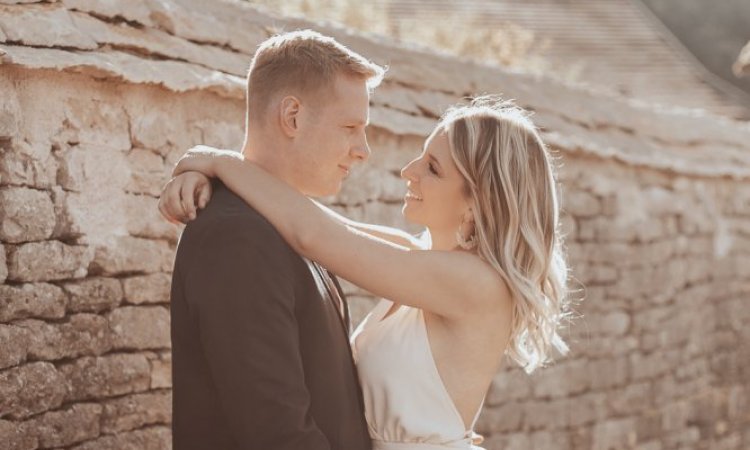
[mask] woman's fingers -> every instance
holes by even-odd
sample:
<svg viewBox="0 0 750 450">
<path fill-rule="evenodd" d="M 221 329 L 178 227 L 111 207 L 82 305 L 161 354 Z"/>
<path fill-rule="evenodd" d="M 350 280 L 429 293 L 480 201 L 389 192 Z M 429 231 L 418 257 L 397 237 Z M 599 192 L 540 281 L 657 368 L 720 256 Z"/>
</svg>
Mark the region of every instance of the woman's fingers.
<svg viewBox="0 0 750 450">
<path fill-rule="evenodd" d="M 212 187 L 210 181 L 204 181 L 200 187 L 200 191 L 198 195 L 198 207 L 201 209 L 205 208 L 206 205 L 211 197 L 212 193 Z"/>
<path fill-rule="evenodd" d="M 175 184 L 174 180 L 170 180 L 164 187 L 158 203 L 159 212 L 171 223 L 176 224 L 182 223 L 178 220 L 177 211 L 174 205 L 175 203 Z M 177 202 L 179 202 L 179 195 L 177 192 Z"/>
<path fill-rule="evenodd" d="M 195 219 L 196 215 L 196 208 L 195 201 L 197 188 L 197 177 L 192 177 L 186 176 L 183 181 L 180 192 L 181 203 L 182 211 L 181 211 L 183 219 L 186 221 Z"/>
</svg>

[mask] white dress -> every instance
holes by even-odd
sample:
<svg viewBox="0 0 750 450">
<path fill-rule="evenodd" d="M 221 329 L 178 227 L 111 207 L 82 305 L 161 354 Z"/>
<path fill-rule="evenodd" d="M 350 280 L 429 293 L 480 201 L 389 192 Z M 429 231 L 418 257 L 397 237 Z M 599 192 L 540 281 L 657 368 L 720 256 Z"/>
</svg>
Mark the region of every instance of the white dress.
<svg viewBox="0 0 750 450">
<path fill-rule="evenodd" d="M 366 418 L 370 435 L 373 440 L 373 450 L 441 450 L 452 449 L 483 450 L 474 444 L 480 440 L 473 430 L 479 411 L 467 429 L 440 376 L 431 351 L 423 310 L 402 305 L 389 316 L 384 318 L 394 303 L 382 299 L 373 310 L 357 328 L 351 338 L 352 350 L 357 367 L 364 398 Z"/>
</svg>

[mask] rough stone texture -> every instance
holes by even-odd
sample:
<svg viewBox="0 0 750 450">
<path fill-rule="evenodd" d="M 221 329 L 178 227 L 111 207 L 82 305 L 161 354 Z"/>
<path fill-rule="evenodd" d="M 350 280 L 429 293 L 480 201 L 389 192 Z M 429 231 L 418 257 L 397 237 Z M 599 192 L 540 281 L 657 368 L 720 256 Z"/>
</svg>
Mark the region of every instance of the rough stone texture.
<svg viewBox="0 0 750 450">
<path fill-rule="evenodd" d="M 150 376 L 150 366 L 145 356 L 140 354 L 113 354 L 108 356 L 79 358 L 73 362 L 60 365 L 59 369 L 68 381 L 70 388 L 66 396 L 66 401 L 76 401 L 94 399 L 100 399 L 113 396 L 144 391 L 149 388 Z"/>
<path fill-rule="evenodd" d="M 45 362 L 33 362 L 22 366 L 16 367 L 0 372 L 0 418 L 19 419 L 56 408 L 61 405 L 66 394 L 67 386 L 65 378 L 52 364 Z"/>
<path fill-rule="evenodd" d="M 30 336 L 28 331 L 23 328 L 11 325 L 0 325 L 0 340 L 3 344 L 0 350 L 0 369 L 16 365 L 25 361 L 28 351 Z"/>
<path fill-rule="evenodd" d="M 64 323 L 49 323 L 38 320 L 26 320 L 16 324 L 28 332 L 27 342 L 28 356 L 33 359 L 44 360 L 57 360 L 65 358 L 71 358 L 84 355 L 100 355 L 112 348 L 110 332 L 106 319 L 100 316 L 92 314 L 77 314 L 69 317 L 68 321 Z"/>
<path fill-rule="evenodd" d="M 487 438 L 483 446 L 492 449 L 744 449 L 750 447 L 750 347 L 750 190 L 750 127 L 705 113 L 674 110 L 630 103 L 538 79 L 395 46 L 343 30 L 269 17 L 240 2 L 67 0 L 35 2 L 0 0 L 0 104 L 0 308 L 0 448 L 170 449 L 171 362 L 168 306 L 174 249 L 181 228 L 162 221 L 156 210 L 157 197 L 175 161 L 191 146 L 201 143 L 237 149 L 243 137 L 245 63 L 273 23 L 290 28 L 313 26 L 392 68 L 372 99 L 369 162 L 355 169 L 339 195 L 322 200 L 349 217 L 421 231 L 400 216 L 405 185 L 398 171 L 415 156 L 443 109 L 468 93 L 503 92 L 535 112 L 534 119 L 561 164 L 557 175 L 562 184 L 563 227 L 577 297 L 585 296 L 564 334 L 572 354 L 530 376 L 508 362 L 493 379 L 476 429 Z M 376 303 L 372 294 L 343 282 L 356 322 Z"/>
<path fill-rule="evenodd" d="M 13 320 L 33 317 L 38 318 L 55 319 L 64 317 L 65 313 L 66 298 L 62 289 L 54 285 L 46 283 L 31 283 L 18 286 L 0 285 L 0 322 L 9 322 Z"/>
<path fill-rule="evenodd" d="M 33 450 L 39 447 L 38 439 L 26 432 L 25 427 L 15 422 L 3 420 L 0 420 L 0 450 Z"/>
<path fill-rule="evenodd" d="M 168 303 L 170 298 L 171 280 L 170 274 L 164 273 L 156 273 L 148 275 L 130 277 L 122 280 L 123 287 L 125 298 L 125 302 L 133 304 L 154 303 Z"/>
<path fill-rule="evenodd" d="M 141 350 L 148 349 L 169 348 L 171 344 L 169 330 L 169 312 L 163 307 L 128 307 L 117 309 L 108 315 L 109 324 L 112 334 L 114 349 L 134 349 Z"/>
<path fill-rule="evenodd" d="M 52 201 L 47 192 L 20 187 L 0 190 L 0 204 L 4 205 L 0 213 L 0 237 L 4 242 L 15 243 L 42 240 L 49 238 L 55 226 L 56 218 Z"/>
<path fill-rule="evenodd" d="M 92 253 L 88 247 L 75 245 L 68 245 L 58 241 L 44 241 L 38 242 L 26 243 L 10 247 L 8 258 L 8 280 L 23 282 L 61 280 L 73 278 L 83 278 L 87 273 L 87 267 L 92 258 Z"/>
<path fill-rule="evenodd" d="M 121 284 L 118 280 L 109 278 L 95 277 L 73 282 L 67 282 L 62 284 L 63 289 L 68 296 L 68 302 L 67 309 L 72 312 L 98 312 L 113 309 L 121 303 L 123 296 L 123 290 Z"/>
<path fill-rule="evenodd" d="M 106 433 L 119 433 L 143 427 L 147 425 L 162 424 L 169 424 L 171 420 L 171 413 L 172 403 L 171 392 L 165 391 L 151 393 L 136 394 L 105 402 L 103 406 L 102 431 Z"/>
<path fill-rule="evenodd" d="M 68 408 L 45 413 L 23 424 L 29 432 L 38 438 L 41 448 L 46 448 L 67 446 L 95 438 L 100 435 L 100 423 L 103 407 L 98 404 L 75 404 Z"/>
<path fill-rule="evenodd" d="M 122 236 L 114 239 L 98 248 L 92 263 L 92 269 L 104 275 L 112 275 L 139 272 L 151 273 L 171 270 L 174 257 L 172 250 L 167 242 L 126 236 Z"/>
</svg>

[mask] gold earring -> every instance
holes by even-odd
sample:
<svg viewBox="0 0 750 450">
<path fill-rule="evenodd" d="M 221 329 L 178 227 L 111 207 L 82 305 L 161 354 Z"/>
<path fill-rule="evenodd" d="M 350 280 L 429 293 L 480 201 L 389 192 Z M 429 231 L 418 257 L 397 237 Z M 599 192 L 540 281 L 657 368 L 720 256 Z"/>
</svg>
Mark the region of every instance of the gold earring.
<svg viewBox="0 0 750 450">
<path fill-rule="evenodd" d="M 465 250 L 470 250 L 474 249 L 477 245 L 476 232 L 471 235 L 468 239 L 464 238 L 462 231 L 462 227 L 464 222 L 462 222 L 459 227 L 456 233 L 456 239 L 459 246 Z"/>
</svg>

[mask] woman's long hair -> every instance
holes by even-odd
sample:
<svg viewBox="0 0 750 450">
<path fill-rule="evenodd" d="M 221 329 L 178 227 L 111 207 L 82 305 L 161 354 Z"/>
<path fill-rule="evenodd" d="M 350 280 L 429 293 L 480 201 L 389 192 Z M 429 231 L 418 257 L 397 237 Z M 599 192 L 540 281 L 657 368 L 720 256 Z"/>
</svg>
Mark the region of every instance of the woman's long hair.
<svg viewBox="0 0 750 450">
<path fill-rule="evenodd" d="M 529 373 L 548 362 L 552 347 L 565 355 L 569 348 L 557 333 L 561 320 L 567 316 L 567 267 L 562 247 L 562 237 L 559 230 L 559 206 L 551 157 L 536 128 L 525 111 L 509 102 L 485 96 L 474 99 L 469 105 L 453 107 L 445 113 L 439 125 L 447 132 L 454 161 L 466 180 L 471 200 L 479 256 L 492 265 L 506 282 L 513 296 L 513 313 L 509 346 L 506 353 Z"/>
</svg>

